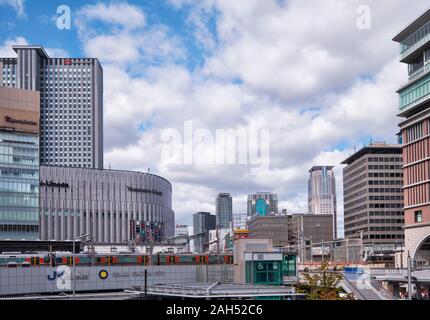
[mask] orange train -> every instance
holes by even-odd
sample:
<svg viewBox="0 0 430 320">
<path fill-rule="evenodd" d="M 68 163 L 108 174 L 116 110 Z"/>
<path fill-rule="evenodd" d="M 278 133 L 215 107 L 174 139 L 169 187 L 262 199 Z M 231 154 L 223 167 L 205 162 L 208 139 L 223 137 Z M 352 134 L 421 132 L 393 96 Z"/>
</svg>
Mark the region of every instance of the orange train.
<svg viewBox="0 0 430 320">
<path fill-rule="evenodd" d="M 193 265 L 200 264 L 204 265 L 211 264 L 233 264 L 233 254 L 167 254 L 163 253 L 153 254 L 97 254 L 81 253 L 75 255 L 75 266 L 91 266 L 95 265 L 110 266 L 155 265 Z M 71 266 L 73 263 L 73 258 L 70 252 L 56 252 L 55 253 L 35 254 L 9 254 L 5 253 L 0 255 L 0 267 L 19 267 L 49 266 L 53 267 L 61 265 L 67 265 Z"/>
</svg>

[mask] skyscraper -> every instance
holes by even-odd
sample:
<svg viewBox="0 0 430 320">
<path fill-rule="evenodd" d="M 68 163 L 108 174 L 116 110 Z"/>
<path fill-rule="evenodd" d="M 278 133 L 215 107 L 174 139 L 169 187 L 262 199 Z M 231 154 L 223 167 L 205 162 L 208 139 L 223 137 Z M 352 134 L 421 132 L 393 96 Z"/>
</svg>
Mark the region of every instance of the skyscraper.
<svg viewBox="0 0 430 320">
<path fill-rule="evenodd" d="M 400 124 L 400 140 L 403 145 L 404 203 L 405 225 L 405 256 L 409 253 L 415 261 L 417 266 L 430 266 L 430 260 L 430 144 L 430 49 L 429 45 L 430 35 L 430 10 L 427 10 L 392 39 L 400 44 L 400 62 L 408 64 L 408 81 L 398 89 L 400 112 L 398 116 L 404 118 Z"/>
<path fill-rule="evenodd" d="M 209 238 L 209 230 L 216 230 L 216 216 L 212 215 L 208 212 L 198 212 L 193 215 L 193 231 L 194 235 L 201 235 L 196 237 L 194 241 L 194 250 L 197 252 L 203 252 L 208 250 Z"/>
<path fill-rule="evenodd" d="M 310 214 L 329 214 L 333 215 L 333 233 L 335 238 L 337 238 L 337 212 L 335 178 L 333 170 L 334 166 L 314 166 L 309 170 L 308 191 L 308 208 Z"/>
<path fill-rule="evenodd" d="M 39 233 L 39 103 L 40 99 L 39 92 L 35 91 L 4 87 L 0 85 L 0 239 L 21 239 L 34 240 L 38 238 Z"/>
<path fill-rule="evenodd" d="M 216 199 L 216 222 L 217 226 L 221 229 L 225 229 L 230 228 L 230 225 L 233 219 L 232 208 L 232 198 L 230 194 L 228 193 L 219 193 Z"/>
<path fill-rule="evenodd" d="M 341 163 L 347 165 L 343 170 L 344 210 L 345 238 L 358 238 L 363 237 L 363 242 L 370 244 L 402 244 L 404 240 L 404 233 L 402 228 L 404 221 L 403 215 L 402 168 L 402 153 L 401 146 L 382 143 L 377 143 L 363 148 Z"/>
<path fill-rule="evenodd" d="M 42 46 L 15 45 L 11 46 L 17 54 L 17 58 L 0 58 L 0 63 L 3 86 L 40 91 L 40 158 L 41 164 L 92 168 L 103 168 L 103 70 L 97 58 L 50 58 Z"/>
<path fill-rule="evenodd" d="M 272 213 L 278 213 L 278 203 L 277 194 L 268 192 L 258 192 L 255 194 L 248 195 L 247 206 L 247 212 L 248 216 L 253 216 L 257 214 L 261 216 L 266 216 Z"/>
</svg>

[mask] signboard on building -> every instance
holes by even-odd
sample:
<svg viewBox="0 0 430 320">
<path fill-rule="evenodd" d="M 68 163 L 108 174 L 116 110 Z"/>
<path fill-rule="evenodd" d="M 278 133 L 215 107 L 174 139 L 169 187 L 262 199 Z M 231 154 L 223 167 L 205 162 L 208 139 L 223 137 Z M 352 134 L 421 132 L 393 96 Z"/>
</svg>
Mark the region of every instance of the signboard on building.
<svg viewBox="0 0 430 320">
<path fill-rule="evenodd" d="M 317 256 L 328 255 L 330 254 L 330 248 L 328 247 L 313 247 L 312 250 L 312 254 L 313 256 Z"/>
<path fill-rule="evenodd" d="M 176 224 L 175 229 L 175 236 L 188 236 L 189 234 L 189 226 L 184 224 Z"/>
<path fill-rule="evenodd" d="M 256 211 L 257 215 L 262 216 L 267 216 L 267 204 L 265 200 L 263 199 L 258 199 L 256 202 Z"/>
</svg>

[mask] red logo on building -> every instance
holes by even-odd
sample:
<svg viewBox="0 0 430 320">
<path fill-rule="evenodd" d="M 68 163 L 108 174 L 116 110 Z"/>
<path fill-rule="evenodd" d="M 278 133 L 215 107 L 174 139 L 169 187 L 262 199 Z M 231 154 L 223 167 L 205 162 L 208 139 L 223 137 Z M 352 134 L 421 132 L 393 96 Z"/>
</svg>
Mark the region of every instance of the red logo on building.
<svg viewBox="0 0 430 320">
<path fill-rule="evenodd" d="M 65 59 L 64 61 L 64 65 L 71 65 L 72 64 L 72 60 L 70 59 Z"/>
</svg>

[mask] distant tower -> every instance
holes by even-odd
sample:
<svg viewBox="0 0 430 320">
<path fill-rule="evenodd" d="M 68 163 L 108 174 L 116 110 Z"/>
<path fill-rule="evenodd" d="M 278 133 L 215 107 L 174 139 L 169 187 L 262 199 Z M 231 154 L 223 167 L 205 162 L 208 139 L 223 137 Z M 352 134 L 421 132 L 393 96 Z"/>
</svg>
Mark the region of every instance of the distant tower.
<svg viewBox="0 0 430 320">
<path fill-rule="evenodd" d="M 332 214 L 333 218 L 334 238 L 337 239 L 337 221 L 336 198 L 335 178 L 333 170 L 334 166 L 314 166 L 309 170 L 308 191 L 308 206 L 309 214 Z"/>
<path fill-rule="evenodd" d="M 222 229 L 226 229 L 229 228 L 231 223 L 233 219 L 232 206 L 232 198 L 230 194 L 228 193 L 219 193 L 216 199 L 216 223 L 218 227 Z"/>
<path fill-rule="evenodd" d="M 208 250 L 209 238 L 209 230 L 216 230 L 216 216 L 212 215 L 208 212 L 198 212 L 193 215 L 193 229 L 194 235 L 200 235 L 194 240 L 195 252 L 204 252 Z"/>
<path fill-rule="evenodd" d="M 255 194 L 248 195 L 247 208 L 247 216 L 253 216 L 257 214 L 263 216 L 270 215 L 271 213 L 278 214 L 278 203 L 277 194 L 268 192 L 258 192 Z"/>
</svg>

